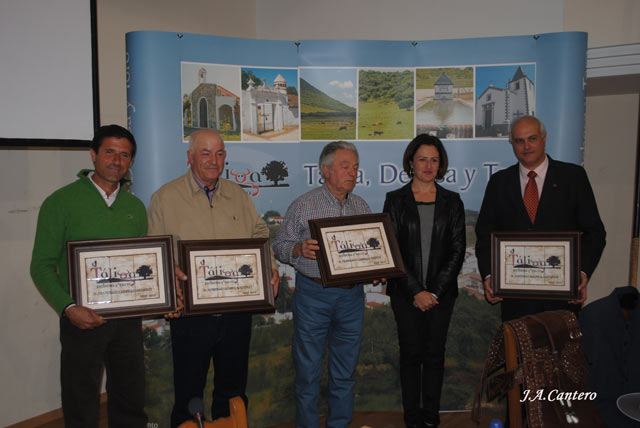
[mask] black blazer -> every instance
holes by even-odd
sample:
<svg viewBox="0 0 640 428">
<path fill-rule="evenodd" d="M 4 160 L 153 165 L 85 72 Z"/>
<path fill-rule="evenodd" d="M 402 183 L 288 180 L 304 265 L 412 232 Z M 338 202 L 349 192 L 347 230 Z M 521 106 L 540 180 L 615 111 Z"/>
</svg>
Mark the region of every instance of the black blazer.
<svg viewBox="0 0 640 428">
<path fill-rule="evenodd" d="M 581 268 L 590 278 L 598 263 L 605 245 L 606 232 L 599 215 L 594 195 L 585 171 L 582 167 L 574 164 L 557 161 L 550 158 L 535 221 L 532 225 L 524 205 L 520 184 L 518 163 L 493 174 L 487 186 L 476 226 L 476 254 L 482 279 L 491 273 L 490 254 L 490 235 L 492 231 L 583 231 L 581 238 Z"/>
<path fill-rule="evenodd" d="M 449 295 L 454 297 L 458 295 L 457 278 L 464 259 L 466 242 L 464 206 L 458 194 L 436 184 L 436 196 L 433 227 L 426 285 L 426 290 L 436 294 L 439 300 Z M 386 194 L 383 211 L 388 212 L 391 216 L 405 266 L 408 272 L 405 277 L 390 280 L 387 289 L 387 294 L 401 293 L 412 301 L 414 296 L 425 289 L 419 278 L 423 278 L 422 265 L 420 218 L 410 183 L 401 188 Z"/>
</svg>

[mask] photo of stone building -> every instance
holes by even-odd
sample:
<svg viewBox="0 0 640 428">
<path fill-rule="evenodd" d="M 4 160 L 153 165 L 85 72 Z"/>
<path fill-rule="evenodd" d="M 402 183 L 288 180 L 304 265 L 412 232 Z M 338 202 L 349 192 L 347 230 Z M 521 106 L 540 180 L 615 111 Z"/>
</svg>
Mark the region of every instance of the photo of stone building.
<svg viewBox="0 0 640 428">
<path fill-rule="evenodd" d="M 519 117 L 526 115 L 535 115 L 536 110 L 535 105 L 536 98 L 534 81 L 535 75 L 535 65 L 514 65 L 510 66 L 476 67 L 476 74 L 478 82 L 488 80 L 488 84 L 478 85 L 477 90 L 482 92 L 477 95 L 475 116 L 476 130 L 476 137 L 508 137 L 511 123 Z M 504 79 L 506 73 L 510 78 Z"/>
<path fill-rule="evenodd" d="M 449 67 L 445 68 L 416 68 L 416 134 L 427 134 L 448 139 L 473 138 L 474 71 L 472 67 Z"/>
<path fill-rule="evenodd" d="M 239 68 L 235 67 L 209 64 L 198 64 L 182 63 L 183 79 L 182 117 L 183 127 L 183 136 L 185 141 L 191 133 L 204 128 L 213 129 L 221 133 L 225 141 L 239 141 L 241 125 L 240 118 L 240 98 L 235 93 L 239 88 L 239 82 L 234 84 L 233 79 L 225 78 L 226 76 L 238 74 Z M 198 81 L 192 81 L 191 86 L 195 85 L 192 90 L 185 92 L 185 83 L 196 76 Z"/>
<path fill-rule="evenodd" d="M 299 141 L 299 116 L 297 83 L 297 70 L 251 69 L 242 69 L 242 105 L 243 141 Z M 285 74 L 296 79 L 292 82 L 285 78 Z"/>
</svg>

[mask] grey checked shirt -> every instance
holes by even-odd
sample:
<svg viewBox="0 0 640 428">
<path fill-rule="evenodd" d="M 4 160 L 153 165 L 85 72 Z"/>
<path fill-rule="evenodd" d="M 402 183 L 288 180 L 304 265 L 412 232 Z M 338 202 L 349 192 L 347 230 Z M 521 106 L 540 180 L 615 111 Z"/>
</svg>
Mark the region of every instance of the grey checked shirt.
<svg viewBox="0 0 640 428">
<path fill-rule="evenodd" d="M 317 261 L 302 256 L 293 258 L 292 253 L 294 245 L 311 237 L 309 228 L 308 220 L 313 219 L 354 215 L 369 214 L 371 210 L 363 198 L 352 193 L 348 194 L 342 205 L 324 184 L 320 187 L 312 190 L 298 197 L 289 207 L 283 222 L 272 245 L 276 258 L 282 262 L 292 265 L 297 271 L 308 277 L 319 278 L 320 274 Z"/>
</svg>

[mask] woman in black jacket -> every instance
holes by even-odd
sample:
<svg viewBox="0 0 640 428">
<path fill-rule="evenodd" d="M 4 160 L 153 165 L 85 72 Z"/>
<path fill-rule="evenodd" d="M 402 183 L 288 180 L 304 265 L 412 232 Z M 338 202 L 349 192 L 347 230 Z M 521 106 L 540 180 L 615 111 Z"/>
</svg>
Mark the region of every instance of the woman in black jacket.
<svg viewBox="0 0 640 428">
<path fill-rule="evenodd" d="M 459 195 L 440 186 L 436 182 L 444 177 L 448 166 L 447 154 L 441 141 L 436 137 L 422 134 L 413 139 L 406 149 L 403 158 L 403 168 L 412 180 L 400 189 L 387 193 L 384 208 L 391 216 L 406 269 L 408 275 L 390 281 L 387 288 L 397 325 L 400 351 L 400 375 L 405 423 L 407 427 L 430 427 L 439 425 L 439 410 L 444 371 L 444 358 L 446 338 L 455 300 L 458 294 L 457 277 L 463 263 L 466 245 L 464 207 Z"/>
</svg>

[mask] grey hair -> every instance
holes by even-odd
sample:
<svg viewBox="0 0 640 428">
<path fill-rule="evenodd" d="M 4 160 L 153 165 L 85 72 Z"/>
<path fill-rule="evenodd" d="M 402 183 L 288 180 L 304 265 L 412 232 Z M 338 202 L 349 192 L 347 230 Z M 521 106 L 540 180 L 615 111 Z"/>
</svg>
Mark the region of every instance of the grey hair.
<svg viewBox="0 0 640 428">
<path fill-rule="evenodd" d="M 511 126 L 509 141 L 513 142 L 513 130 L 520 122 L 525 121 L 532 121 L 536 122 L 539 126 L 539 131 L 542 136 L 546 136 L 546 129 L 544 123 L 540 120 L 534 116 L 529 115 L 525 115 L 520 117 L 513 122 Z"/>
<path fill-rule="evenodd" d="M 190 135 L 189 140 L 189 151 L 193 151 L 195 145 L 200 135 L 207 133 L 213 133 L 217 135 L 220 139 L 224 144 L 224 142 L 221 135 L 216 131 L 212 129 L 201 129 L 197 131 L 196 131 Z"/>
<path fill-rule="evenodd" d="M 325 166 L 329 167 L 333 165 L 334 156 L 336 151 L 341 149 L 344 150 L 348 150 L 354 153 L 359 161 L 359 155 L 356 146 L 352 143 L 344 141 L 335 141 L 328 144 L 323 148 L 319 158 L 319 165 L 321 173 L 324 179 L 324 172 L 322 171 L 322 167 Z"/>
</svg>

